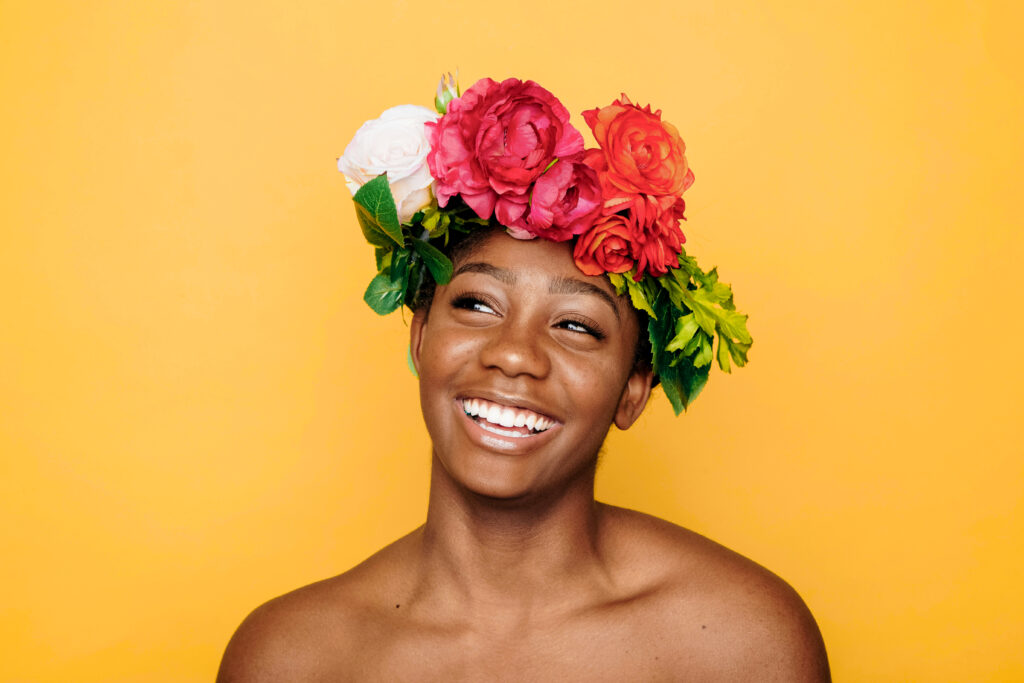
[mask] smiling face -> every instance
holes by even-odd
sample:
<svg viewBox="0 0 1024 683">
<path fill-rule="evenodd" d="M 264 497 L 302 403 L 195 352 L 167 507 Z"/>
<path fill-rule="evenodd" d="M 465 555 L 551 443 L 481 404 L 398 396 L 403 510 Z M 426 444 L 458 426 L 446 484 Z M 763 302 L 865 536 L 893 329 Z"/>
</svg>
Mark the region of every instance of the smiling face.
<svg viewBox="0 0 1024 683">
<path fill-rule="evenodd" d="M 436 456 L 448 476 L 462 486 L 487 497 L 508 498 L 550 494 L 592 473 L 598 452 L 611 423 L 627 429 L 641 413 L 650 392 L 651 372 L 633 363 L 639 323 L 629 302 L 615 294 L 606 278 L 582 275 L 572 260 L 570 244 L 542 240 L 520 241 L 496 231 L 456 259 L 454 276 L 448 286 L 437 286 L 429 310 L 415 313 L 411 330 L 412 354 L 420 379 L 421 406 Z"/>
</svg>

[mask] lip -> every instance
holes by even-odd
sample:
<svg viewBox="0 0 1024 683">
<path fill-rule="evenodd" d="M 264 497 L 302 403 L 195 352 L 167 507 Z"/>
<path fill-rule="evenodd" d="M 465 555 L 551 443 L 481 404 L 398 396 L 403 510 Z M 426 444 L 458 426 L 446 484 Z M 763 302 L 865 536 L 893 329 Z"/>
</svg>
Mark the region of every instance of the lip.
<svg viewBox="0 0 1024 683">
<path fill-rule="evenodd" d="M 523 402 L 511 402 L 507 398 L 501 399 L 493 395 L 474 393 L 456 398 L 453 402 L 453 406 L 470 441 L 480 448 L 504 455 L 522 455 L 533 451 L 547 443 L 562 428 L 562 422 L 544 411 L 538 410 Z M 470 398 L 478 398 L 513 407 L 520 407 L 548 417 L 554 421 L 553 425 L 543 432 L 523 437 L 506 437 L 487 431 L 470 416 L 466 414 L 463 408 L 463 401 Z"/>
</svg>

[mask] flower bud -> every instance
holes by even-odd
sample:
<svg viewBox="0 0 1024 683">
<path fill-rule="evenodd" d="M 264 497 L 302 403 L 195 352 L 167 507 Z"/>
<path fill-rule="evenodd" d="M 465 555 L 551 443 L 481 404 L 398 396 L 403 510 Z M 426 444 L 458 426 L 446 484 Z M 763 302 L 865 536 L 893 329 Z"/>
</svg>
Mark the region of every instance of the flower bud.
<svg viewBox="0 0 1024 683">
<path fill-rule="evenodd" d="M 461 96 L 461 91 L 458 84 L 458 71 L 458 69 L 453 77 L 451 73 L 442 76 L 437 88 L 435 100 L 435 109 L 442 115 L 446 113 L 448 105 L 452 100 Z"/>
</svg>

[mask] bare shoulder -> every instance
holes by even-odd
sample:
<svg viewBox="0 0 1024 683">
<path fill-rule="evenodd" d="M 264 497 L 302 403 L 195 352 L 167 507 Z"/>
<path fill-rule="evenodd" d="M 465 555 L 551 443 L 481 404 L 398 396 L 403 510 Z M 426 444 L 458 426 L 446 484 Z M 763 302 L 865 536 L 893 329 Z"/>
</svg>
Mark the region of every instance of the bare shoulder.
<svg viewBox="0 0 1024 683">
<path fill-rule="evenodd" d="M 670 642 L 687 668 L 705 668 L 704 680 L 829 681 L 830 675 L 824 644 L 817 624 L 803 600 L 789 584 L 760 565 L 696 533 L 660 519 L 634 511 L 608 507 L 609 531 L 618 556 L 626 559 L 628 567 L 644 567 L 630 576 L 630 581 L 645 587 L 652 631 L 677 635 Z"/>
<path fill-rule="evenodd" d="M 246 617 L 229 642 L 222 659 L 217 679 L 218 683 L 256 683 L 266 681 L 316 680 L 359 680 L 359 672 L 355 667 L 363 642 L 380 634 L 375 632 L 385 627 L 381 606 L 393 584 L 402 580 L 391 568 L 402 565 L 393 561 L 401 552 L 406 536 L 345 573 L 298 589 L 264 603 Z"/>
</svg>

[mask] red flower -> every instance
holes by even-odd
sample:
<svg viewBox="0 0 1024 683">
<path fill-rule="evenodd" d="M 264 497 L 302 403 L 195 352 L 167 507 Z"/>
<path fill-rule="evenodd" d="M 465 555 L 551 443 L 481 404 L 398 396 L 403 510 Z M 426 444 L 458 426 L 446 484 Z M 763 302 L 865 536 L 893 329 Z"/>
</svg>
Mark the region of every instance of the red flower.
<svg viewBox="0 0 1024 683">
<path fill-rule="evenodd" d="M 601 217 L 592 229 L 580 236 L 575 246 L 574 258 L 582 273 L 593 275 L 609 272 L 624 272 L 635 266 L 634 280 L 639 281 L 648 273 L 654 276 L 664 275 L 669 269 L 678 267 L 678 257 L 686 239 L 679 226 L 679 220 L 684 217 L 685 202 L 680 198 L 655 198 L 643 195 L 636 195 L 628 210 Z"/>
<path fill-rule="evenodd" d="M 606 224 L 616 226 L 615 235 L 628 242 L 630 256 L 635 263 L 635 278 L 638 282 L 646 274 L 659 276 L 678 266 L 678 258 L 685 238 L 679 226 L 684 216 L 685 203 L 681 195 L 692 184 L 694 177 L 685 157 L 685 146 L 674 126 L 660 120 L 660 113 L 635 106 L 624 94 L 611 105 L 582 113 L 601 147 L 585 151 L 584 162 L 598 174 L 602 195 L 602 214 L 609 218 L 600 221 L 602 233 L 611 230 Z M 613 263 L 610 258 L 587 257 L 589 245 L 578 250 L 577 262 L 584 271 Z M 616 254 L 621 251 L 621 245 L 615 244 Z M 580 243 L 588 238 L 589 233 L 580 238 Z M 624 272 L 618 269 L 605 272 Z"/>
<path fill-rule="evenodd" d="M 578 238 L 574 247 L 574 260 L 578 268 L 586 275 L 601 275 L 605 273 L 624 273 L 633 267 L 631 230 L 628 217 L 618 214 L 614 214 L 601 218 L 593 227 Z"/>
<path fill-rule="evenodd" d="M 582 112 L 606 158 L 606 181 L 625 193 L 639 193 L 655 195 L 680 195 L 693 183 L 693 172 L 689 169 L 685 154 L 685 145 L 674 126 L 660 120 L 661 111 L 652 112 L 649 105 L 642 109 L 634 104 L 623 94 L 620 99 L 605 107 Z"/>
<path fill-rule="evenodd" d="M 553 241 L 565 241 L 589 229 L 601 211 L 602 197 L 597 173 L 581 161 L 561 159 L 538 178 L 528 198 L 524 197 L 522 202 L 499 202 L 495 213 L 499 221 L 510 228 L 509 232 L 515 237 L 522 238 L 540 237 Z"/>
<path fill-rule="evenodd" d="M 666 198 L 673 203 L 665 206 L 665 198 L 657 199 L 647 197 L 645 202 L 634 205 L 634 211 L 630 213 L 635 217 L 634 226 L 633 254 L 637 261 L 635 280 L 639 282 L 645 271 L 655 276 L 664 275 L 668 270 L 679 266 L 678 258 L 686 239 L 679 225 L 679 221 L 684 218 L 685 201 L 681 198 Z"/>
<path fill-rule="evenodd" d="M 437 122 L 427 124 L 431 147 L 427 163 L 436 182 L 435 191 L 440 206 L 444 207 L 452 196 L 459 195 L 482 218 L 490 218 L 498 205 L 504 215 L 522 215 L 532 185 L 556 159 L 572 157 L 583 151 L 583 137 L 569 122 L 569 113 L 551 93 L 534 82 L 509 79 L 499 83 L 485 77 L 448 105 L 448 113 Z"/>
</svg>

